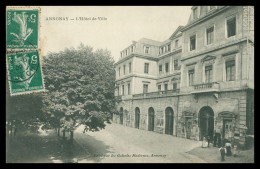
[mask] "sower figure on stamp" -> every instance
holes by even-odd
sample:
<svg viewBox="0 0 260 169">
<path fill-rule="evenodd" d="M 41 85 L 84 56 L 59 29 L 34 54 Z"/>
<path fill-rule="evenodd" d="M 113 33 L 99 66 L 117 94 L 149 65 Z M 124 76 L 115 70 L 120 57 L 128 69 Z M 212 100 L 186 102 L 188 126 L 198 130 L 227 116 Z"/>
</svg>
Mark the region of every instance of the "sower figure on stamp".
<svg viewBox="0 0 260 169">
<path fill-rule="evenodd" d="M 19 23 L 20 29 L 20 33 L 18 35 L 15 33 L 10 33 L 13 35 L 17 38 L 16 40 L 21 44 L 19 45 L 24 45 L 24 41 L 30 36 L 33 31 L 31 28 L 27 28 L 27 21 L 28 15 L 24 13 L 26 13 L 27 12 L 22 12 L 22 14 L 16 14 L 16 12 L 14 12 L 13 22 L 14 20 L 18 25 Z"/>
</svg>

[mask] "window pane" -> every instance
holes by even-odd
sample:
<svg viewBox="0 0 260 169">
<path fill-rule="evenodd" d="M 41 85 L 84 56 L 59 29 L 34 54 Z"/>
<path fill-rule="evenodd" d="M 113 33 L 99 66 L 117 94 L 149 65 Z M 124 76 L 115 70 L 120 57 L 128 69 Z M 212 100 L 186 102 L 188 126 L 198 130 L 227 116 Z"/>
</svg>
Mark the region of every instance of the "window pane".
<svg viewBox="0 0 260 169">
<path fill-rule="evenodd" d="M 212 82 L 213 72 L 211 69 L 210 72 L 209 77 L 210 75 L 209 81 Z"/>
<path fill-rule="evenodd" d="M 173 83 L 173 90 L 176 90 L 177 88 L 177 83 Z"/>
<path fill-rule="evenodd" d="M 169 64 L 167 62 L 165 65 L 165 71 L 168 72 L 168 70 L 169 66 L 168 68 Z"/>
<path fill-rule="evenodd" d="M 212 28 L 207 29 L 207 44 L 209 44 L 213 43 L 214 39 L 212 38 L 214 38 L 213 33 L 214 35 L 214 27 L 210 27 Z"/>
<path fill-rule="evenodd" d="M 148 73 L 149 69 L 149 64 L 147 63 L 145 63 L 144 68 L 144 73 Z"/>
<path fill-rule="evenodd" d="M 231 69 L 231 76 L 230 80 L 235 80 L 235 66 L 232 66 Z"/>
<path fill-rule="evenodd" d="M 128 94 L 132 93 L 131 92 L 130 88 L 130 84 L 128 84 Z"/>
<path fill-rule="evenodd" d="M 194 43 L 196 43 L 196 39 L 195 35 L 191 37 L 190 38 L 190 50 L 194 50 L 196 48 L 196 44 Z"/>
<path fill-rule="evenodd" d="M 145 84 L 143 86 L 143 93 L 147 93 L 148 91 L 148 86 L 149 85 Z"/>
<path fill-rule="evenodd" d="M 227 67 L 226 70 L 226 81 L 230 81 L 230 67 Z"/>
<path fill-rule="evenodd" d="M 232 18 L 232 19 L 227 20 L 227 29 L 228 37 L 236 35 L 236 18 Z"/>
<path fill-rule="evenodd" d="M 158 85 L 158 91 L 161 91 L 161 85 Z"/>
<path fill-rule="evenodd" d="M 159 65 L 159 71 L 161 74 L 162 70 L 162 65 Z"/>
<path fill-rule="evenodd" d="M 197 8 L 193 9 L 193 17 L 194 19 L 197 18 Z"/>
<path fill-rule="evenodd" d="M 178 59 L 175 59 L 174 62 L 174 67 L 178 67 Z"/>
<path fill-rule="evenodd" d="M 129 73 L 131 73 L 131 63 L 129 63 Z"/>
<path fill-rule="evenodd" d="M 194 71 L 194 69 L 190 70 L 189 71 L 189 85 L 193 85 Z"/>
<path fill-rule="evenodd" d="M 165 91 L 169 90 L 168 89 L 168 84 L 165 84 L 164 87 Z"/>
</svg>

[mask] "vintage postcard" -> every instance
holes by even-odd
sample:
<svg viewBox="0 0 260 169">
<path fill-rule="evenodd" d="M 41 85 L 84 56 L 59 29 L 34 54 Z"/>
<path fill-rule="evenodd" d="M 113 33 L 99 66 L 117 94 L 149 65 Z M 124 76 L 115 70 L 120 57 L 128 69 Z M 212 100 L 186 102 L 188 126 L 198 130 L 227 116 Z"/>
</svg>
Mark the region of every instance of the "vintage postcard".
<svg viewBox="0 0 260 169">
<path fill-rule="evenodd" d="M 254 23 L 254 6 L 6 6 L 6 163 L 254 163 Z"/>
</svg>

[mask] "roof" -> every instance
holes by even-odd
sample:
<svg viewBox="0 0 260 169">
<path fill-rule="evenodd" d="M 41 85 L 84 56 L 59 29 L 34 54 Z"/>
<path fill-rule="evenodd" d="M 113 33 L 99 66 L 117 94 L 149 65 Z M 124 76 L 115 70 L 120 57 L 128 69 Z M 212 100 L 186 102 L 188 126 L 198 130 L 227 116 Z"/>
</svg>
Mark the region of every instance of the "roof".
<svg viewBox="0 0 260 169">
<path fill-rule="evenodd" d="M 161 45 L 164 45 L 172 41 L 169 39 L 166 40 L 161 43 Z"/>
<path fill-rule="evenodd" d="M 198 13 L 198 17 L 195 19 L 193 19 L 193 15 L 192 10 L 191 12 L 187 23 L 185 27 L 203 18 L 208 15 L 209 15 L 218 11 L 224 7 L 226 6 L 216 6 L 218 7 L 211 11 L 208 11 L 208 7 L 210 6 L 193 6 L 191 9 L 191 10 L 195 8 L 197 7 L 199 8 Z"/>
<path fill-rule="evenodd" d="M 157 41 L 145 38 L 140 39 L 138 42 L 141 43 L 143 43 L 155 46 L 161 46 L 162 44 L 162 42 Z"/>
<path fill-rule="evenodd" d="M 177 34 L 179 31 L 180 33 L 180 30 L 185 26 L 179 26 L 175 31 L 174 33 L 173 31 L 173 33 L 170 37 L 169 39 L 173 39 Z"/>
</svg>

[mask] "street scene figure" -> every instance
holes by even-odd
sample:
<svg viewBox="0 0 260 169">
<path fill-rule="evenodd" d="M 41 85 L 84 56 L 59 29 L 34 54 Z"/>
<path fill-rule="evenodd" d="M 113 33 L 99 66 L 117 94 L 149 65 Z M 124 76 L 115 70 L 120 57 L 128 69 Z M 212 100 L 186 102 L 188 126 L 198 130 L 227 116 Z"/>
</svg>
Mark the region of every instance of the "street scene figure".
<svg viewBox="0 0 260 169">
<path fill-rule="evenodd" d="M 220 152 L 221 157 L 221 161 L 224 161 L 225 159 L 225 149 L 223 145 L 219 150 Z"/>
<path fill-rule="evenodd" d="M 237 145 L 234 145 L 233 150 L 233 155 L 235 158 L 238 154 L 238 152 Z"/>
<path fill-rule="evenodd" d="M 208 148 L 210 145 L 211 140 L 210 136 L 207 136 Z"/>
<path fill-rule="evenodd" d="M 232 155 L 231 148 L 231 144 L 232 143 L 228 142 L 226 144 L 225 142 L 226 154 L 227 156 L 231 156 Z"/>
<path fill-rule="evenodd" d="M 202 146 L 202 148 L 204 148 L 208 147 L 209 142 L 208 144 L 206 137 L 203 137 Z"/>
</svg>

